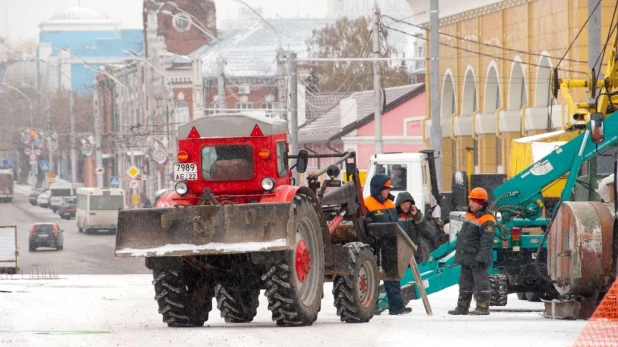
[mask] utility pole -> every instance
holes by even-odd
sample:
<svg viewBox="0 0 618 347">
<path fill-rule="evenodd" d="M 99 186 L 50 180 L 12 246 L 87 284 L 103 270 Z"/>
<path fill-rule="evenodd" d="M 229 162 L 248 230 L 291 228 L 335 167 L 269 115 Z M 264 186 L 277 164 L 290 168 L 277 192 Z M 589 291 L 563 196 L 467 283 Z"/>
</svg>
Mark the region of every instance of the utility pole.
<svg viewBox="0 0 618 347">
<path fill-rule="evenodd" d="M 382 97 L 381 74 L 381 62 L 377 61 L 373 61 L 374 73 L 374 85 L 375 107 L 374 113 L 375 135 L 375 154 L 379 154 L 383 153 L 382 126 L 382 109 L 383 103 Z M 372 23 L 373 58 L 380 58 L 380 11 L 378 7 L 377 0 L 374 3 L 374 14 Z"/>
<path fill-rule="evenodd" d="M 219 109 L 222 110 L 226 109 L 225 94 L 225 87 L 224 72 L 225 60 L 221 57 L 217 57 L 217 69 L 218 95 L 217 104 Z M 217 111 L 218 113 L 223 111 Z"/>
<path fill-rule="evenodd" d="M 286 91 L 285 64 L 284 60 L 285 58 L 285 54 L 282 48 L 280 46 L 277 50 L 276 58 L 277 62 L 277 93 L 278 109 L 283 109 L 287 108 Z M 280 116 L 283 119 L 287 119 L 287 115 L 284 114 Z"/>
<path fill-rule="evenodd" d="M 100 130 L 100 121 L 98 105 L 98 94 L 99 92 L 98 83 L 95 78 L 94 85 L 93 101 L 94 113 L 94 122 L 95 144 L 95 148 L 94 152 L 95 158 L 95 164 L 97 169 L 102 167 L 101 139 Z M 97 172 L 95 173 L 98 188 L 103 188 L 103 172 L 99 173 Z M 110 92 L 114 93 L 113 87 Z M 115 112 L 113 107 L 111 112 Z M 115 115 L 111 116 L 115 118 Z"/>
<path fill-rule="evenodd" d="M 436 177 L 438 188 L 441 191 L 442 183 L 442 156 L 439 151 L 441 148 L 442 135 L 440 109 L 439 74 L 439 0 L 430 0 L 430 79 L 431 122 L 430 135 L 430 146 L 434 151 L 435 157 Z"/>
<path fill-rule="evenodd" d="M 588 65 L 589 71 L 594 71 L 596 76 L 600 77 L 601 69 L 603 62 L 599 58 L 601 51 L 601 6 L 599 6 L 597 1 L 588 1 L 588 14 L 590 17 L 588 24 Z M 587 198 L 582 197 L 583 200 L 597 200 L 597 195 L 596 190 L 598 189 L 597 170 L 597 158 L 590 159 L 590 165 L 587 165 L 588 169 L 588 182 L 591 189 L 583 189 L 583 191 L 587 192 Z M 595 99 L 589 94 L 587 98 L 588 103 L 593 104 L 595 103 Z M 599 65 L 595 66 L 596 59 L 599 59 Z"/>
<path fill-rule="evenodd" d="M 70 98 L 69 103 L 70 101 L 70 138 L 71 154 L 70 152 L 71 160 L 71 182 L 77 183 L 77 152 L 76 145 L 75 122 L 75 116 L 74 97 L 72 87 L 69 91 Z"/>
<path fill-rule="evenodd" d="M 290 125 L 290 151 L 293 155 L 298 153 L 298 104 L 297 81 L 297 68 L 296 53 L 291 52 L 288 57 L 290 73 L 290 115 L 289 119 Z M 299 177 L 298 173 L 295 169 L 293 172 L 293 177 L 296 185 L 299 185 Z"/>
</svg>

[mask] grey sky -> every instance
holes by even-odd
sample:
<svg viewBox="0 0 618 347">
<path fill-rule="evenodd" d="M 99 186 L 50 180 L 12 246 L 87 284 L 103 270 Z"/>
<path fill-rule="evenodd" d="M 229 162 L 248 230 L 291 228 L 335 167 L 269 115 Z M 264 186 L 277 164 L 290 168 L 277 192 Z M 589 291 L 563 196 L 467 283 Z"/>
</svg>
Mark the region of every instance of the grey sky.
<svg viewBox="0 0 618 347">
<path fill-rule="evenodd" d="M 17 42 L 27 39 L 38 39 L 39 29 L 38 24 L 48 19 L 58 12 L 68 7 L 77 6 L 79 2 L 83 6 L 99 10 L 118 20 L 122 21 L 122 28 L 142 28 L 142 0 L 0 0 L 0 36 L 7 38 L 12 42 Z M 245 0 L 246 3 L 255 8 L 262 7 L 264 16 L 268 18 L 281 17 L 326 17 L 326 0 Z M 235 17 L 241 5 L 231 0 L 216 0 L 218 21 Z"/>
</svg>

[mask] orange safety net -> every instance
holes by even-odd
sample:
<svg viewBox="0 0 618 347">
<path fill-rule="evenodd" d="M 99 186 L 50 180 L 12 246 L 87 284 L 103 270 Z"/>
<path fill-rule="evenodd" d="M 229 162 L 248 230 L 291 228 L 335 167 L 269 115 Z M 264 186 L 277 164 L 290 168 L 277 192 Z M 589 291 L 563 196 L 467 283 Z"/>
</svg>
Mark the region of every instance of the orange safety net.
<svg viewBox="0 0 618 347">
<path fill-rule="evenodd" d="M 618 346 L 618 279 L 616 279 L 591 317 L 576 341 L 573 347 L 614 347 Z"/>
</svg>

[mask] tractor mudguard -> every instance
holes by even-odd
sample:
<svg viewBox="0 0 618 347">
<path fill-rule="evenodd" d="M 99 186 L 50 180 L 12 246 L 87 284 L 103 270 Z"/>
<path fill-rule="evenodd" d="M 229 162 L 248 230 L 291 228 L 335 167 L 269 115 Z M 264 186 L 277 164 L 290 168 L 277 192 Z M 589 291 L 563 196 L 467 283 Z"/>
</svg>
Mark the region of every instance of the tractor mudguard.
<svg viewBox="0 0 618 347">
<path fill-rule="evenodd" d="M 295 235 L 292 203 L 254 203 L 244 204 L 209 206 L 180 206 L 173 208 L 167 208 L 124 210 L 119 212 L 115 254 L 118 257 L 186 256 L 292 250 L 295 244 Z"/>
</svg>

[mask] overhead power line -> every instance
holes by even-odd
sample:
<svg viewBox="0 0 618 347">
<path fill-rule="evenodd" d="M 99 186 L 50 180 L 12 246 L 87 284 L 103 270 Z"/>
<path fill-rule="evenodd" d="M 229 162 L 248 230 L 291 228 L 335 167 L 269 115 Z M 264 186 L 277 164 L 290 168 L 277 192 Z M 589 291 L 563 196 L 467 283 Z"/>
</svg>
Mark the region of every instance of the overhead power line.
<svg viewBox="0 0 618 347">
<path fill-rule="evenodd" d="M 488 47 L 516 53 L 534 56 L 541 57 L 545 57 L 553 59 L 561 59 L 560 57 L 556 57 L 548 55 L 510 48 L 492 44 L 486 43 L 456 35 L 451 34 L 440 31 L 439 32 L 440 35 L 471 43 L 477 44 Z M 383 16 L 386 17 L 396 22 L 401 23 L 417 28 L 425 30 L 423 27 L 406 21 L 397 19 L 386 15 Z M 587 64 L 587 61 L 578 60 L 565 58 L 564 60 L 583 64 Z"/>
<path fill-rule="evenodd" d="M 467 52 L 477 55 L 493 58 L 499 60 L 507 61 L 535 67 L 538 67 L 539 65 L 535 63 L 531 63 L 503 57 L 498 56 L 484 53 L 464 48 L 451 45 L 446 43 L 440 42 L 440 45 Z M 385 28 L 413 37 L 421 39 L 429 42 L 429 39 L 423 36 L 410 33 L 394 28 L 384 25 Z M 574 70 L 560 69 L 563 71 L 569 72 L 577 74 L 587 74 L 587 72 Z"/>
</svg>

